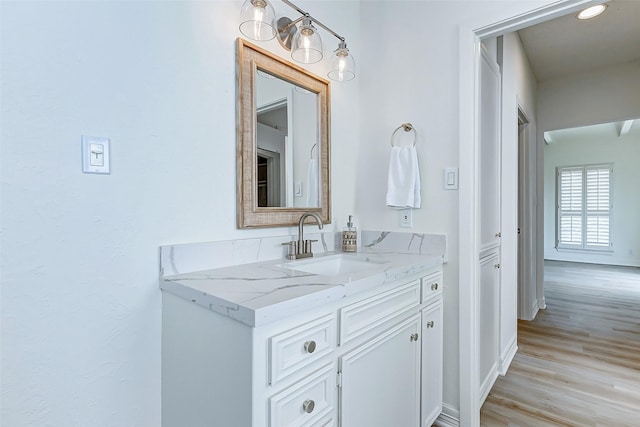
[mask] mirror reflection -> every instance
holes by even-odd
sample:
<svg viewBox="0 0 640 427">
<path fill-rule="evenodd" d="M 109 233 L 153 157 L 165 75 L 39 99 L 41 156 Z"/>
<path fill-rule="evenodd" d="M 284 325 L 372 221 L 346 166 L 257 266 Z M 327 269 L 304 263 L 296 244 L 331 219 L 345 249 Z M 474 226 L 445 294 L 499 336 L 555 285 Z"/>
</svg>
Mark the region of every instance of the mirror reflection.
<svg viewBox="0 0 640 427">
<path fill-rule="evenodd" d="M 313 92 L 279 78 L 261 69 L 256 70 L 256 107 L 257 203 L 259 207 L 319 207 L 319 187 L 318 110 L 317 94 Z"/>
<path fill-rule="evenodd" d="M 329 81 L 241 39 L 237 39 L 237 71 L 236 75 L 237 93 L 237 181 L 237 228 L 269 227 L 297 225 L 302 214 L 306 212 L 313 212 L 319 215 L 324 225 L 331 222 L 330 167 L 330 88 Z"/>
</svg>

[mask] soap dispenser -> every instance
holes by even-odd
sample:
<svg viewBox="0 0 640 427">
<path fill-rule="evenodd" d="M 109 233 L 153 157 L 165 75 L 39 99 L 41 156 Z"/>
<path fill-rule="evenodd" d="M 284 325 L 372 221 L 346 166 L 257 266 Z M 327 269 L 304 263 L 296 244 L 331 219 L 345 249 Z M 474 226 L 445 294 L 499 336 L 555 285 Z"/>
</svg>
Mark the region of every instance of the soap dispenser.
<svg viewBox="0 0 640 427">
<path fill-rule="evenodd" d="M 350 215 L 347 223 L 347 227 L 343 229 L 342 236 L 342 252 L 357 252 L 357 229 L 353 225 L 352 219 L 352 215 Z"/>
</svg>

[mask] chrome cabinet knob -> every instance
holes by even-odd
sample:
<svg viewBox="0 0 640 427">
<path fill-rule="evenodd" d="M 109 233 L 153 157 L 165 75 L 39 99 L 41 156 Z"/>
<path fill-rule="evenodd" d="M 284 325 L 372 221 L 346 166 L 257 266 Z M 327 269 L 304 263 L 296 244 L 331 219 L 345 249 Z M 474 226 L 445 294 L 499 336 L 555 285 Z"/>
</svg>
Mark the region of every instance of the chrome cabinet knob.
<svg viewBox="0 0 640 427">
<path fill-rule="evenodd" d="M 501 232 L 497 232 L 495 235 L 496 238 L 500 238 L 501 236 Z"/>
<path fill-rule="evenodd" d="M 307 413 L 312 413 L 315 407 L 315 402 L 312 400 L 310 399 L 303 402 L 303 410 Z"/>
<path fill-rule="evenodd" d="M 434 321 L 429 321 L 428 323 L 427 321 L 426 327 L 429 328 L 433 328 L 434 326 Z"/>
<path fill-rule="evenodd" d="M 439 286 L 438 283 L 433 283 L 431 286 L 431 290 L 433 290 L 433 291 L 437 290 Z"/>
<path fill-rule="evenodd" d="M 307 353 L 313 353 L 316 349 L 316 342 L 313 340 L 312 340 L 304 343 L 304 348 Z"/>
<path fill-rule="evenodd" d="M 419 337 L 420 336 L 416 333 L 412 334 L 411 333 L 410 340 L 411 342 L 416 341 L 418 341 Z"/>
<path fill-rule="evenodd" d="M 494 265 L 494 268 L 499 269 L 500 269 L 500 264 L 498 263 Z"/>
</svg>

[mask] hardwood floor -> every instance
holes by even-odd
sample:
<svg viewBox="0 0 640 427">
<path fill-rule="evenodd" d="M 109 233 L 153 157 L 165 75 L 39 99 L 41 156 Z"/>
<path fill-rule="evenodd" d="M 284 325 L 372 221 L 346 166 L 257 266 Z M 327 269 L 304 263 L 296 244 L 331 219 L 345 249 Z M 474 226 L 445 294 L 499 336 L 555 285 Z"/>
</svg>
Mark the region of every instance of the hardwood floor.
<svg viewBox="0 0 640 427">
<path fill-rule="evenodd" d="M 565 426 L 640 427 L 640 269 L 545 261 L 545 293 L 547 310 L 540 310 L 534 322 L 518 321 L 518 351 L 506 376 L 499 377 L 481 409 L 481 426 L 492 427 L 497 426 L 524 427 Z"/>
</svg>

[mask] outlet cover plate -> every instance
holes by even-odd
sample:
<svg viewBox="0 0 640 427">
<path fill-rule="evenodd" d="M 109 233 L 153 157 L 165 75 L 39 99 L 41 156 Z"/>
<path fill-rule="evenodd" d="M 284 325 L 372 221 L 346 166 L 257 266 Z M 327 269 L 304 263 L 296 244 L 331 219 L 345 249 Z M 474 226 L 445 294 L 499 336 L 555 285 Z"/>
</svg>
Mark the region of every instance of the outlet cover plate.
<svg viewBox="0 0 640 427">
<path fill-rule="evenodd" d="M 81 136 L 82 144 L 82 173 L 105 174 L 110 174 L 110 140 L 106 137 L 100 137 L 83 135 Z"/>
<path fill-rule="evenodd" d="M 412 223 L 412 209 L 404 209 L 400 211 L 400 227 L 403 228 L 410 228 L 413 226 Z"/>
</svg>

